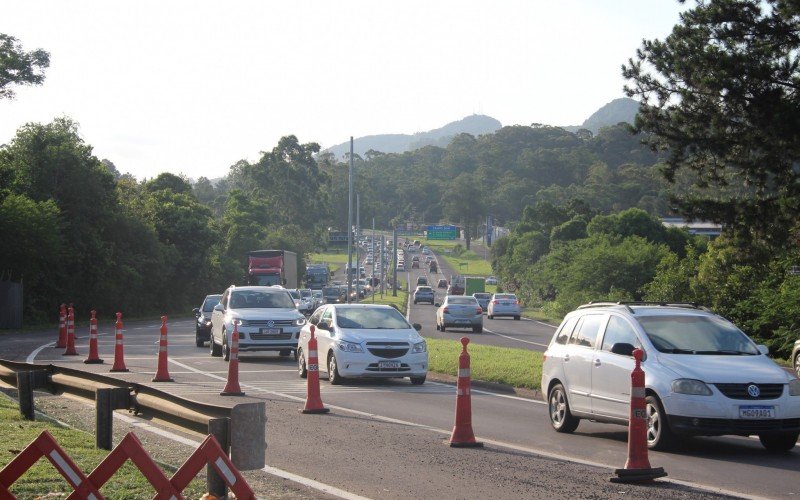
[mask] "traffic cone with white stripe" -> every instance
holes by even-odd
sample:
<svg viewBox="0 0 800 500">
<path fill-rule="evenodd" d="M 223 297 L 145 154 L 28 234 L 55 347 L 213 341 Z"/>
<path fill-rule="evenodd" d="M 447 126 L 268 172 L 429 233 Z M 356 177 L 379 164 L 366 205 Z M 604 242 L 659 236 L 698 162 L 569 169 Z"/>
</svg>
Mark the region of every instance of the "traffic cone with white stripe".
<svg viewBox="0 0 800 500">
<path fill-rule="evenodd" d="M 55 346 L 57 348 L 65 348 L 67 341 L 67 329 L 66 325 L 67 317 L 66 305 L 62 303 L 60 306 L 59 317 L 59 334 L 58 339 Z"/>
<path fill-rule="evenodd" d="M 305 407 L 301 410 L 301 413 L 308 414 L 319 414 L 331 411 L 323 405 L 320 394 L 318 351 L 317 340 L 315 336 L 315 325 L 310 325 L 310 338 L 308 342 L 306 357 L 307 385 L 307 398 L 305 403 Z"/>
<path fill-rule="evenodd" d="M 647 444 L 647 419 L 645 381 L 645 374 L 641 367 L 641 362 L 645 353 L 640 349 L 634 349 L 633 354 L 636 364 L 631 374 L 631 399 L 629 419 L 628 458 L 623 469 L 615 470 L 616 477 L 612 477 L 609 481 L 617 483 L 635 483 L 649 481 L 668 475 L 663 468 L 652 468 L 649 462 Z M 660 425 L 668 425 L 665 421 Z"/>
<path fill-rule="evenodd" d="M 228 377 L 226 385 L 220 395 L 229 395 L 242 396 L 246 394 L 240 388 L 238 372 L 238 344 L 239 338 L 238 329 L 238 325 L 240 321 L 236 320 L 231 335 L 231 339 L 229 357 Z"/>
<path fill-rule="evenodd" d="M 103 360 L 99 358 L 98 349 L 98 331 L 96 315 L 96 310 L 91 310 L 90 327 L 90 332 L 89 355 L 83 363 L 90 364 L 100 364 L 104 362 Z"/>
<path fill-rule="evenodd" d="M 470 387 L 471 383 L 470 364 L 470 357 L 467 351 L 467 346 L 469 342 L 469 338 L 462 336 L 461 341 L 463 349 L 459 357 L 459 368 L 457 384 L 457 394 L 455 423 L 449 443 L 451 447 L 482 447 L 483 443 L 476 441 L 473 431 L 471 417 L 471 402 Z"/>
<path fill-rule="evenodd" d="M 160 335 L 157 372 L 151 382 L 171 382 L 175 381 L 170 377 L 168 370 L 168 355 L 167 350 L 168 346 L 167 341 L 167 324 L 166 326 L 167 316 L 162 316 L 161 318 L 162 322 L 160 330 Z"/>
<path fill-rule="evenodd" d="M 110 372 L 126 372 L 130 371 L 126 367 L 124 360 L 124 356 L 123 335 L 122 331 L 123 327 L 123 323 L 121 319 L 122 313 L 118 312 L 116 313 L 115 334 L 115 354 L 114 363 Z"/>
<path fill-rule="evenodd" d="M 70 356 L 79 355 L 75 347 L 75 325 L 74 310 L 71 306 L 68 308 L 67 323 L 67 344 L 65 352 L 61 355 Z"/>
</svg>

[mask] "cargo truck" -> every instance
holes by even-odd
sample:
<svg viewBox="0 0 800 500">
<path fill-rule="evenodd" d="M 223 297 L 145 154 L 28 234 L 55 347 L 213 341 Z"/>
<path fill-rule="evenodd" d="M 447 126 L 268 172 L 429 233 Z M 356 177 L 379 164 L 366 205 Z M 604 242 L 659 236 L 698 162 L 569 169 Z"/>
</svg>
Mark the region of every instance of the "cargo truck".
<svg viewBox="0 0 800 500">
<path fill-rule="evenodd" d="M 465 277 L 465 294 L 470 296 L 475 293 L 480 293 L 485 292 L 485 279 L 481 277 Z"/>
<path fill-rule="evenodd" d="M 248 268 L 247 283 L 250 285 L 258 285 L 265 286 L 280 285 L 286 288 L 298 289 L 297 260 L 296 253 L 285 250 L 258 250 L 248 252 Z"/>
</svg>

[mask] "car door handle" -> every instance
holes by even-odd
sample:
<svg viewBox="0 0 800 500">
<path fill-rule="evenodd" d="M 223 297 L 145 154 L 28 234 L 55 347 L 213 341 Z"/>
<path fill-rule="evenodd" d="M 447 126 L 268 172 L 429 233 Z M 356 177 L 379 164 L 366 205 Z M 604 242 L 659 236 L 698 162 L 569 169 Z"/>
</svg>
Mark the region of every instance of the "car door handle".
<svg viewBox="0 0 800 500">
<path fill-rule="evenodd" d="M 594 361 L 594 365 L 597 367 L 601 366 L 601 364 L 602 364 L 600 359 L 595 359 Z"/>
<path fill-rule="evenodd" d="M 564 357 L 564 362 L 568 362 L 570 359 L 570 358 L 569 354 L 565 354 Z"/>
</svg>

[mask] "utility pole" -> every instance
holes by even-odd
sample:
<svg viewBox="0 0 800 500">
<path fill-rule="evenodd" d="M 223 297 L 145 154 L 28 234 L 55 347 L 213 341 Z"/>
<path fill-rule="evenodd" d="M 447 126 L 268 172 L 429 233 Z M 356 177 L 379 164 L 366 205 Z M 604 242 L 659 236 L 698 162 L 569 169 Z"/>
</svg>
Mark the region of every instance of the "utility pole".
<svg viewBox="0 0 800 500">
<path fill-rule="evenodd" d="M 351 135 L 350 142 L 350 158 L 348 176 L 348 223 L 347 227 L 348 235 L 348 247 L 347 268 L 345 274 L 345 278 L 347 282 L 347 303 L 351 303 L 352 281 L 352 260 L 353 238 L 353 216 L 352 212 L 353 206 L 353 200 L 352 196 L 353 186 L 353 171 L 354 167 L 353 156 L 353 138 Z"/>
<path fill-rule="evenodd" d="M 355 271 L 356 279 L 356 303 L 360 302 L 360 266 L 359 251 L 357 246 L 356 251 L 356 273 Z M 356 237 L 360 239 L 360 195 L 356 193 Z"/>
<path fill-rule="evenodd" d="M 375 277 L 375 266 L 376 260 L 374 255 L 375 245 L 375 219 L 373 216 L 372 221 L 372 234 L 370 248 L 370 252 L 372 256 L 372 273 L 370 279 L 370 286 L 372 289 L 372 302 L 375 303 L 375 295 L 376 295 L 374 279 Z"/>
<path fill-rule="evenodd" d="M 398 245 L 397 231 L 396 226 L 393 229 L 393 273 L 392 292 L 392 296 L 395 297 L 397 296 L 397 267 Z"/>
</svg>

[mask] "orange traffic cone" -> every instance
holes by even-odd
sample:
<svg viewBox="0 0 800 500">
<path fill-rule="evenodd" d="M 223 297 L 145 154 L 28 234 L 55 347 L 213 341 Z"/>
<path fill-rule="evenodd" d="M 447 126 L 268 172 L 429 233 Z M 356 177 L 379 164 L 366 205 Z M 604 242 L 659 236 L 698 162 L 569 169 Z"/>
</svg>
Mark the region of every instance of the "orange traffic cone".
<svg viewBox="0 0 800 500">
<path fill-rule="evenodd" d="M 631 375 L 631 399 L 629 419 L 628 457 L 623 469 L 615 470 L 616 477 L 609 478 L 611 482 L 620 483 L 631 483 L 649 481 L 668 475 L 663 468 L 651 468 L 648 457 L 647 440 L 647 424 L 645 382 L 645 372 L 640 368 L 644 353 L 641 349 L 635 349 L 633 353 L 635 365 Z M 666 421 L 661 423 L 666 426 Z"/>
<path fill-rule="evenodd" d="M 65 348 L 67 341 L 67 331 L 66 322 L 67 318 L 66 305 L 62 303 L 60 306 L 59 317 L 59 334 L 58 339 L 55 346 L 57 348 Z"/>
<path fill-rule="evenodd" d="M 476 441 L 473 432 L 471 418 L 471 402 L 470 387 L 471 383 L 470 372 L 470 357 L 467 351 L 467 345 L 470 341 L 466 336 L 460 339 L 463 346 L 463 350 L 459 357 L 459 370 L 457 384 L 457 393 L 455 423 L 449 443 L 451 447 L 482 447 L 483 443 Z"/>
<path fill-rule="evenodd" d="M 88 356 L 84 363 L 89 364 L 99 364 L 105 362 L 99 358 L 98 349 L 98 336 L 97 327 L 96 310 L 91 310 L 90 327 L 90 340 L 89 347 L 90 351 Z"/>
<path fill-rule="evenodd" d="M 157 372 L 151 382 L 173 382 L 174 380 L 169 376 L 168 367 L 168 355 L 167 350 L 168 346 L 167 339 L 167 324 L 166 326 L 167 316 L 161 316 L 162 323 L 160 329 L 160 337 Z"/>
<path fill-rule="evenodd" d="M 234 327 L 231 336 L 229 359 L 228 377 L 226 385 L 220 395 L 233 395 L 240 396 L 245 394 L 240 387 L 238 378 L 238 340 L 239 342 L 238 325 L 239 321 L 234 321 Z"/>
<path fill-rule="evenodd" d="M 74 309 L 70 306 L 68 310 L 67 321 L 67 344 L 65 352 L 61 355 L 71 356 L 78 355 L 78 353 L 75 347 L 75 326 Z"/>
<path fill-rule="evenodd" d="M 308 414 L 317 414 L 326 413 L 330 411 L 329 409 L 324 407 L 320 395 L 319 372 L 317 345 L 317 340 L 315 336 L 315 325 L 310 325 L 310 338 L 308 342 L 308 351 L 305 355 L 307 360 L 306 364 L 307 378 L 307 398 L 305 403 L 305 407 L 301 410 L 301 413 Z"/>
<path fill-rule="evenodd" d="M 126 372 L 130 371 L 126 367 L 124 360 L 124 356 L 123 335 L 122 331 L 123 327 L 123 323 L 121 319 L 122 313 L 118 312 L 116 313 L 115 334 L 115 354 L 114 363 L 111 372 Z"/>
</svg>

